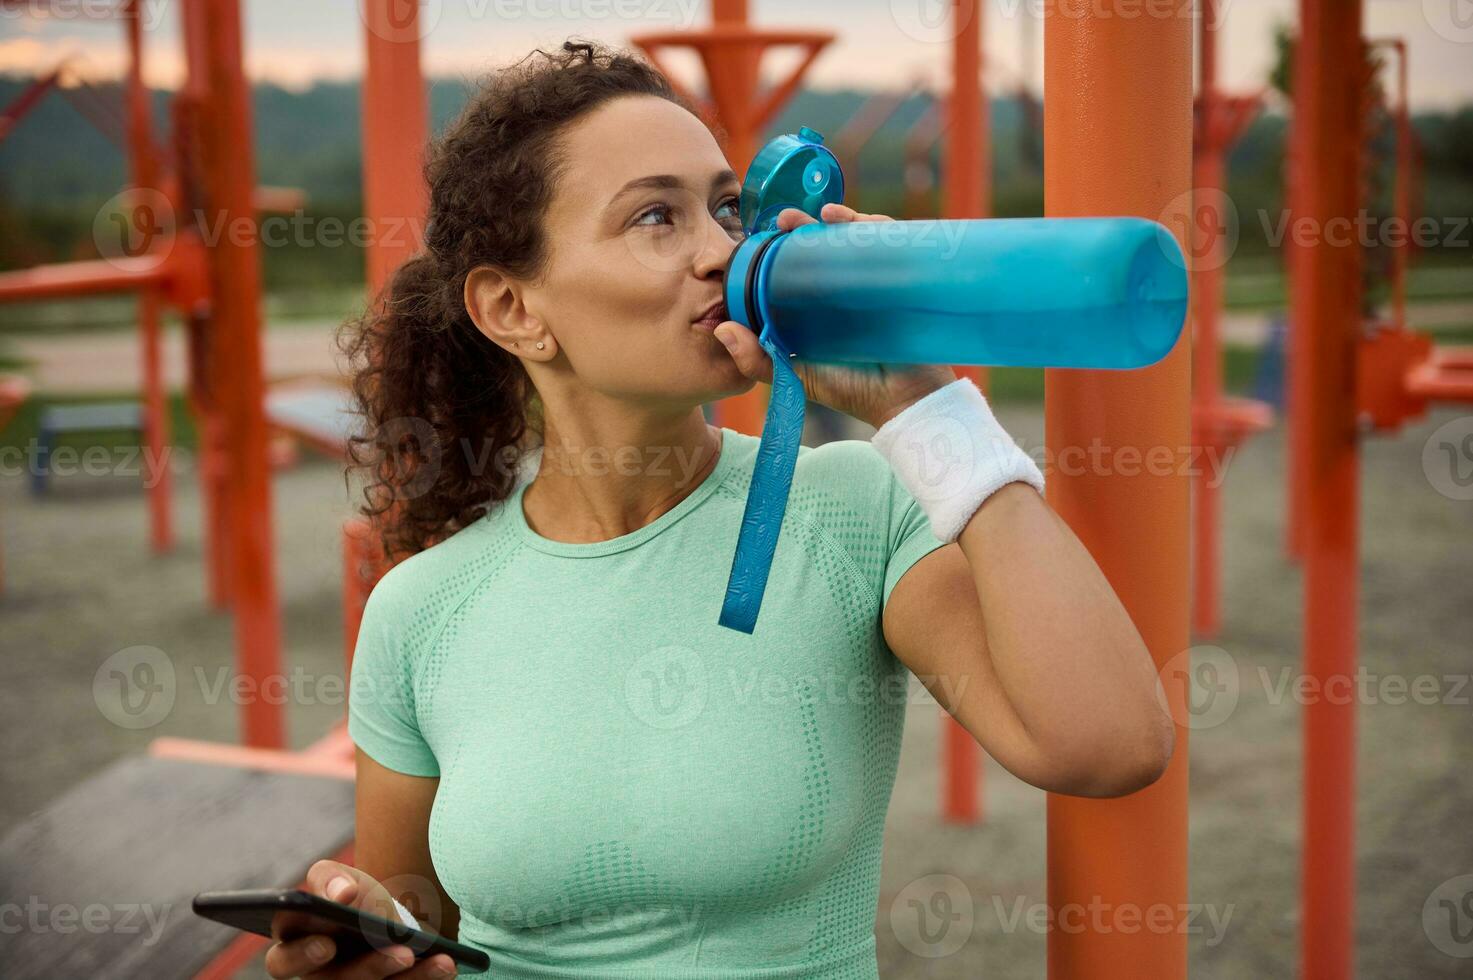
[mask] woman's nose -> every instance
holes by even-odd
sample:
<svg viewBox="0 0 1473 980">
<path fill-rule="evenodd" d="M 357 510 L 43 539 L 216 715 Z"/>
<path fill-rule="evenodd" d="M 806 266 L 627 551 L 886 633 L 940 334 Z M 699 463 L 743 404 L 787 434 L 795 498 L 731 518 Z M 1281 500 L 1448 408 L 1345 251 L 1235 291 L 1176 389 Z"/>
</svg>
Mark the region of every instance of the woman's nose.
<svg viewBox="0 0 1473 980">
<path fill-rule="evenodd" d="M 744 236 L 734 237 L 729 227 L 713 217 L 704 225 L 705 232 L 702 245 L 698 252 L 696 273 L 703 278 L 714 272 L 723 272 L 732 254 Z"/>
</svg>

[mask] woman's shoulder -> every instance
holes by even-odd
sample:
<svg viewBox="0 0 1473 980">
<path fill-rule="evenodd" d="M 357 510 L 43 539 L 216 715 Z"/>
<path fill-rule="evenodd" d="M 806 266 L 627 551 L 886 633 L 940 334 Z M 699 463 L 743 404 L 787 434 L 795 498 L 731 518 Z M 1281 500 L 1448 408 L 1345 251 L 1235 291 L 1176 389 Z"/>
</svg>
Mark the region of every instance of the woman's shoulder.
<svg viewBox="0 0 1473 980">
<path fill-rule="evenodd" d="M 864 548 L 887 535 L 895 489 L 893 475 L 888 463 L 868 440 L 846 439 L 832 441 L 801 451 L 795 469 L 789 508 L 794 515 L 824 529 L 830 536 Z"/>
<path fill-rule="evenodd" d="M 859 496 L 867 499 L 877 492 L 887 493 L 891 473 L 889 464 L 869 440 L 858 439 L 832 440 L 816 447 L 806 447 L 800 452 L 795 471 L 795 482 L 801 481 L 816 488 L 842 496 Z"/>
<path fill-rule="evenodd" d="M 401 614 L 410 614 L 444 606 L 453 601 L 454 595 L 469 589 L 497 564 L 498 557 L 509 549 L 503 545 L 510 540 L 494 519 L 498 504 L 487 514 L 427 548 L 401 559 L 384 572 L 370 593 L 368 604 L 391 608 Z"/>
</svg>

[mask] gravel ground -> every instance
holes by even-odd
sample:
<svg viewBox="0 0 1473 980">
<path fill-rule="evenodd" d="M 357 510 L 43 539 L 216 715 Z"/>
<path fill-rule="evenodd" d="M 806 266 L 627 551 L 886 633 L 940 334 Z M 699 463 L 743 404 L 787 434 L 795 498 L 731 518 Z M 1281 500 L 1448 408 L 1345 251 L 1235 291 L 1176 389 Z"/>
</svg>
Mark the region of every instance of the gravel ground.
<svg viewBox="0 0 1473 980">
<path fill-rule="evenodd" d="M 1465 977 L 1473 973 L 1473 943 L 1456 944 L 1473 926 L 1473 877 L 1473 839 L 1467 831 L 1473 790 L 1467 759 L 1473 728 L 1469 686 L 1473 505 L 1438 492 L 1422 467 L 1424 444 L 1441 423 L 1463 424 L 1445 410 L 1391 438 L 1367 439 L 1362 470 L 1361 663 L 1375 682 L 1359 712 L 1357 974 L 1363 977 Z M 157 558 L 147 553 L 142 499 L 133 476 L 60 477 L 48 499 L 32 499 L 19 476 L 0 477 L 0 524 L 8 591 L 0 601 L 0 648 L 9 682 L 0 686 L 0 719 L 8 751 L 0 761 L 0 825 L 10 826 L 86 775 L 162 735 L 235 740 L 237 715 L 229 703 L 208 704 L 201 684 L 181 683 L 172 712 L 152 729 L 127 731 L 101 716 L 91 692 L 101 662 L 119 649 L 145 644 L 167 652 L 180 677 L 216 679 L 231 659 L 229 620 L 206 607 L 192 472 L 179 479 L 177 552 Z M 1282 430 L 1274 430 L 1240 450 L 1229 472 L 1225 506 L 1224 629 L 1208 655 L 1236 674 L 1236 707 L 1207 720 L 1191 734 L 1191 900 L 1206 907 L 1190 940 L 1192 973 L 1200 977 L 1289 977 L 1297 974 L 1300 709 L 1277 688 L 1299 650 L 1300 574 L 1282 558 Z M 881 971 L 886 978 L 1042 977 L 1046 934 L 1012 913 L 1044 902 L 1044 796 L 988 761 L 984 779 L 986 822 L 973 828 L 942 825 L 937 818 L 937 708 L 916 698 L 910 707 L 902 763 L 888 821 L 883 888 L 877 921 Z M 288 664 L 312 676 L 330 676 L 340 665 L 338 522 L 348 505 L 339 471 L 326 463 L 309 462 L 279 474 L 275 486 L 276 534 Z M 958 950 L 936 958 L 916 954 L 911 900 L 931 901 L 937 884 L 973 910 L 958 921 L 970 932 Z M 342 709 L 328 690 L 290 707 L 291 744 L 308 744 Z M 1042 434 L 1038 408 L 1004 406 L 1003 423 L 1032 445 Z M 1432 676 L 1435 696 L 1415 698 L 1393 684 Z"/>
</svg>

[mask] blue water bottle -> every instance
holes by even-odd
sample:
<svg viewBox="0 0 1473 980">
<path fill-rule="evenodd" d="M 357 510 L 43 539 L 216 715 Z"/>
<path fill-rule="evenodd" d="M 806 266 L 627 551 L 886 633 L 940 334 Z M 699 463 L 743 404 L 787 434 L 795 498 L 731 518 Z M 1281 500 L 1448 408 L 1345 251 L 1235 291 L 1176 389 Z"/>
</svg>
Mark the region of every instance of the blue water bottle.
<svg viewBox="0 0 1473 980">
<path fill-rule="evenodd" d="M 793 206 L 817 218 L 824 203 L 843 200 L 843 173 L 820 134 L 806 127 L 771 141 L 754 159 L 742 187 L 741 215 L 748 236 L 731 255 L 724 284 L 729 317 L 755 331 L 775 366 L 771 397 L 719 624 L 752 633 L 785 509 L 803 426 L 805 395 L 788 359 L 856 364 L 888 363 L 1127 369 L 1148 366 L 1165 356 L 1176 343 L 1185 320 L 1187 299 L 1186 263 L 1173 235 L 1157 222 L 1135 217 L 1101 218 L 945 220 L 807 224 L 787 233 L 776 230 L 777 214 Z"/>
</svg>

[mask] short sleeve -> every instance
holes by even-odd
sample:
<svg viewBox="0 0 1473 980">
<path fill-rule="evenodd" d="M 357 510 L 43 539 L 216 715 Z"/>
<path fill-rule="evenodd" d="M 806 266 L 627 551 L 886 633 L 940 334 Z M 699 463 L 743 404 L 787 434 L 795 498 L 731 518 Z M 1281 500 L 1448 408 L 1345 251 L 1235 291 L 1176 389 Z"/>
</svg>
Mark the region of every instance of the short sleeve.
<svg viewBox="0 0 1473 980">
<path fill-rule="evenodd" d="M 405 644 L 412 618 L 403 591 L 407 562 L 395 567 L 376 584 L 365 606 L 352 664 L 349 695 L 348 730 L 351 741 L 384 767 L 409 775 L 431 777 L 440 775 L 435 755 L 421 733 L 415 710 L 413 653 Z"/>
<path fill-rule="evenodd" d="M 882 458 L 889 481 L 888 506 L 888 557 L 884 575 L 881 608 L 887 605 L 892 590 L 906 571 L 920 559 L 945 543 L 934 535 L 930 522 L 917 501 Z"/>
</svg>

